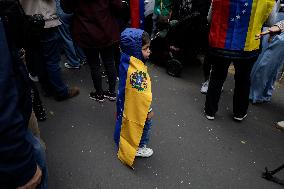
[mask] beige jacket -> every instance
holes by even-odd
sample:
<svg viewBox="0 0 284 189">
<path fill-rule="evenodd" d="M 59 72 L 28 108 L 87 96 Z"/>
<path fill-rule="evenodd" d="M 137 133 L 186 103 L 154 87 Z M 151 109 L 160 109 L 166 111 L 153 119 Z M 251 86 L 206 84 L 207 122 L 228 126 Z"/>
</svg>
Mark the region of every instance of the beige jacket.
<svg viewBox="0 0 284 189">
<path fill-rule="evenodd" d="M 24 10 L 27 15 L 41 14 L 44 16 L 45 22 L 45 28 L 50 28 L 55 27 L 61 24 L 58 18 L 56 11 L 56 5 L 55 0 L 20 0 L 20 2 Z"/>
</svg>

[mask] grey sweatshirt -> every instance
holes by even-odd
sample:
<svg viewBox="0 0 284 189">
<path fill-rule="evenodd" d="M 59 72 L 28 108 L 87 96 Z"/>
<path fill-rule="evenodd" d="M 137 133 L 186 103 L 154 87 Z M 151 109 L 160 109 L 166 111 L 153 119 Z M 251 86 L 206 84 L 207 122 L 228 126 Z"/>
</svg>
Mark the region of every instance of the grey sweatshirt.
<svg viewBox="0 0 284 189">
<path fill-rule="evenodd" d="M 56 11 L 56 5 L 55 0 L 19 0 L 24 10 L 27 15 L 41 14 L 44 16 L 45 22 L 45 28 L 50 28 L 55 27 L 61 24 L 58 18 Z"/>
</svg>

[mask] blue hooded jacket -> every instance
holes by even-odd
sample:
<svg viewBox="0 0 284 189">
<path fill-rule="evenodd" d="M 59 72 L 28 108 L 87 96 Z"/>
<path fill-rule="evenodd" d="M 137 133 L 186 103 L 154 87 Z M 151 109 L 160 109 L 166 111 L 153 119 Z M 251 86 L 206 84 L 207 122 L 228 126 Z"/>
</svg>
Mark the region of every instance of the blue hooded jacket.
<svg viewBox="0 0 284 189">
<path fill-rule="evenodd" d="M 124 62 L 125 58 L 130 58 L 128 57 L 133 56 L 138 59 L 139 59 L 144 62 L 144 59 L 142 53 L 142 36 L 144 31 L 140 29 L 128 28 L 124 30 L 121 35 L 121 42 L 120 46 L 122 51 L 122 56 L 121 61 Z"/>
</svg>

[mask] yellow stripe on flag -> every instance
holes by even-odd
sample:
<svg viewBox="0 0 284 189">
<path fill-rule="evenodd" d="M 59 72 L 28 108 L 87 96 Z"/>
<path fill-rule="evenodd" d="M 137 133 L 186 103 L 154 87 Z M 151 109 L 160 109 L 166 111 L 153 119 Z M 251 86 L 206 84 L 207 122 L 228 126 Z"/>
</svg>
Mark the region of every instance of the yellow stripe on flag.
<svg viewBox="0 0 284 189">
<path fill-rule="evenodd" d="M 130 64 L 128 70 L 126 83 L 125 90 L 125 97 L 123 117 L 120 135 L 120 141 L 119 145 L 118 158 L 124 163 L 132 168 L 135 156 L 137 150 L 142 136 L 145 123 L 150 106 L 152 101 L 151 82 L 150 77 L 147 71 L 147 67 L 143 62 L 131 56 L 130 60 Z M 142 88 L 138 88 L 135 85 L 135 77 L 132 76 L 138 73 L 144 73 L 145 75 L 143 82 Z"/>
<path fill-rule="evenodd" d="M 252 6 L 252 10 L 250 20 L 249 27 L 246 39 L 245 49 L 243 50 L 247 51 L 251 51 L 259 49 L 260 44 L 260 40 L 255 40 L 255 35 L 262 32 L 261 31 L 263 25 L 268 18 L 274 6 L 275 2 L 275 0 L 254 0 Z"/>
</svg>

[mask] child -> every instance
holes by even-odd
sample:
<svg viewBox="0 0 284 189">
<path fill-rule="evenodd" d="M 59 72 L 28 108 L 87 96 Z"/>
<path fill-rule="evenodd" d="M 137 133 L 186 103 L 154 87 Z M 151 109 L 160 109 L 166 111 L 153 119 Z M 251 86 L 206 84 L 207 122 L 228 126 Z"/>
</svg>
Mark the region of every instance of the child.
<svg viewBox="0 0 284 189">
<path fill-rule="evenodd" d="M 150 53 L 150 36 L 144 30 L 128 28 L 121 33 L 121 51 L 122 49 L 121 61 L 119 69 L 119 86 L 117 98 L 117 110 L 116 125 L 114 139 L 118 147 L 118 158 L 124 163 L 131 167 L 132 167 L 135 157 L 135 156 L 144 157 L 149 157 L 153 154 L 153 150 L 145 146 L 149 140 L 149 133 L 152 123 L 153 112 L 150 106 L 152 101 L 151 82 L 149 75 L 147 71 L 147 67 L 144 63 L 149 57 Z"/>
</svg>

